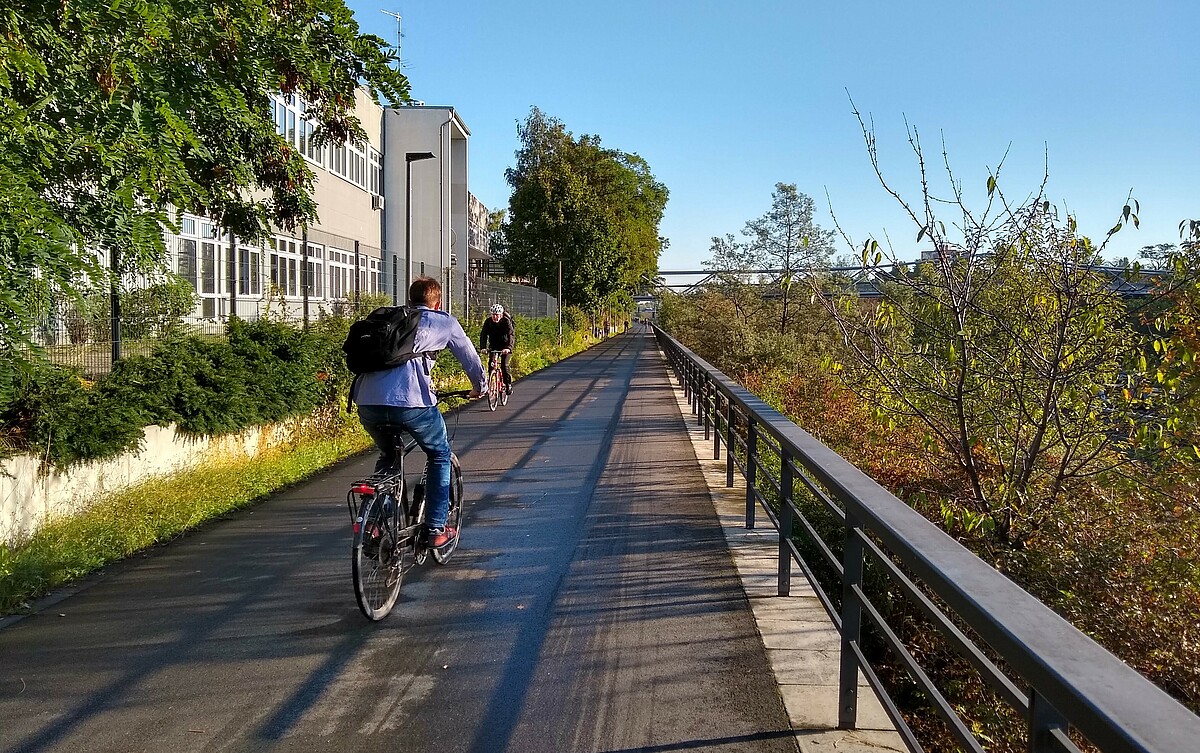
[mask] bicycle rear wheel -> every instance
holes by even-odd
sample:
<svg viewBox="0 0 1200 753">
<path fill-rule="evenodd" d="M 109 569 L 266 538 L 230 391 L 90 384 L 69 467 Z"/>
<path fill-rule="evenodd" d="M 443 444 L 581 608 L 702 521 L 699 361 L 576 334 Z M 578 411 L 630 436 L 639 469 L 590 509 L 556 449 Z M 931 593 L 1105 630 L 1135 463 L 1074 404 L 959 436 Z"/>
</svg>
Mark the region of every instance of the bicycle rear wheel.
<svg viewBox="0 0 1200 753">
<path fill-rule="evenodd" d="M 391 500 L 390 510 L 385 510 L 383 504 L 384 494 L 365 497 L 356 520 L 357 529 L 352 552 L 352 571 L 356 600 L 366 618 L 377 621 L 386 617 L 396 603 L 401 586 L 403 573 L 404 548 L 398 538 L 404 526 L 402 506 L 397 500 Z"/>
<path fill-rule="evenodd" d="M 459 460 L 456 455 L 451 453 L 451 462 L 450 504 L 447 525 L 456 529 L 458 535 L 445 546 L 439 549 L 431 549 L 434 561 L 443 565 L 447 563 L 457 548 L 461 537 L 464 518 L 463 511 L 463 480 Z"/>
<path fill-rule="evenodd" d="M 500 403 L 501 397 L 501 391 L 503 390 L 502 377 L 498 370 L 494 370 L 489 374 L 488 397 L 488 403 L 491 411 L 495 411 Z"/>
</svg>

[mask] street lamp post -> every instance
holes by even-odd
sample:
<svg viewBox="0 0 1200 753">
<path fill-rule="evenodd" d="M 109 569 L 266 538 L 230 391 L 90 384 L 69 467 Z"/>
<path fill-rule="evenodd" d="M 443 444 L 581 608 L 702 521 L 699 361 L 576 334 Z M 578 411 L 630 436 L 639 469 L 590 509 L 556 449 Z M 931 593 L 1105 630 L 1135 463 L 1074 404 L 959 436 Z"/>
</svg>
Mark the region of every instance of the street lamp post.
<svg viewBox="0 0 1200 753">
<path fill-rule="evenodd" d="M 562 310 L 563 306 L 562 295 L 562 257 L 560 253 L 558 257 L 558 288 L 557 292 L 558 296 L 557 315 L 558 323 L 558 345 L 561 349 L 562 343 Z"/>
<path fill-rule="evenodd" d="M 406 152 L 405 157 L 405 192 L 406 196 L 405 211 L 405 251 L 406 257 L 403 295 L 407 303 L 408 290 L 411 285 L 412 259 L 412 190 L 411 171 L 413 162 L 436 158 L 432 152 Z M 394 293 L 393 304 L 399 304 Z"/>
</svg>

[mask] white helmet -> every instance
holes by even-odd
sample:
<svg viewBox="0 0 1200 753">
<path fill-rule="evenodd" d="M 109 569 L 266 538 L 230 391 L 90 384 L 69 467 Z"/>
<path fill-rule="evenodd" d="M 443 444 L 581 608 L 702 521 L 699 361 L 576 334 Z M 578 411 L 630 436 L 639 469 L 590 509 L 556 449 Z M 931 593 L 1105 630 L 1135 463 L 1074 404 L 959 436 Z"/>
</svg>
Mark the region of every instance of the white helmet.
<svg viewBox="0 0 1200 753">
<path fill-rule="evenodd" d="M 497 303 L 490 306 L 490 313 L 494 315 L 503 315 L 505 310 L 501 304 Z"/>
</svg>

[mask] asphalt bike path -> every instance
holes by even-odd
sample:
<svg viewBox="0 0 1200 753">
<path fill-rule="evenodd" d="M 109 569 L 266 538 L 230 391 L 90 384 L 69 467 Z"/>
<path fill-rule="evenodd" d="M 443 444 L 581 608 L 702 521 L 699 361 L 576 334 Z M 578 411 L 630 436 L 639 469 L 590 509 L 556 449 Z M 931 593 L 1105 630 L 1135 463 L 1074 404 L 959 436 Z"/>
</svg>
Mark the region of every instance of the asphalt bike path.
<svg viewBox="0 0 1200 753">
<path fill-rule="evenodd" d="M 479 402 L 459 411 L 454 445 L 464 467 L 466 516 L 462 543 L 447 567 L 428 564 L 407 574 L 397 608 L 381 623 L 366 622 L 355 604 L 350 576 L 350 528 L 344 500 L 348 484 L 371 471 L 374 455 L 361 456 L 260 503 L 112 568 L 12 625 L 0 619 L 0 751 L 398 751 L 524 752 L 796 751 L 783 706 L 654 338 L 635 329 L 517 382 L 508 405 L 492 413 Z"/>
</svg>

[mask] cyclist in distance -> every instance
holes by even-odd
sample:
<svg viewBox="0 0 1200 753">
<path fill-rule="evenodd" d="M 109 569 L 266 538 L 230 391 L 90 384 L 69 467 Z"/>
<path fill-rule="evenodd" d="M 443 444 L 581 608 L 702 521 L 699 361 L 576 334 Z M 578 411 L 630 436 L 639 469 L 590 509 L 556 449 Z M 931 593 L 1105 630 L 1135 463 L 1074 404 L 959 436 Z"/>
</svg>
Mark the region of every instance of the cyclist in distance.
<svg viewBox="0 0 1200 753">
<path fill-rule="evenodd" d="M 480 346 L 482 350 L 495 351 L 501 351 L 500 358 L 500 365 L 507 393 L 511 395 L 512 389 L 512 382 L 509 364 L 512 349 L 515 343 L 515 325 L 511 316 L 506 313 L 504 308 L 501 304 L 497 303 L 491 306 L 489 315 L 482 324 L 480 335 Z M 490 353 L 488 369 L 492 368 L 492 360 L 497 356 Z"/>
<path fill-rule="evenodd" d="M 440 548 L 457 537 L 457 531 L 447 526 L 451 472 L 451 450 L 446 427 L 431 385 L 431 376 L 436 352 L 448 347 L 463 367 L 472 385 L 471 400 L 487 392 L 486 377 L 478 354 L 456 318 L 442 310 L 442 287 L 435 278 L 419 277 L 410 284 L 409 305 L 424 310 L 413 341 L 413 351 L 424 354 L 391 369 L 361 374 L 351 399 L 358 404 L 360 421 L 380 451 L 376 473 L 398 466 L 398 454 L 402 449 L 393 446 L 388 432 L 380 428 L 388 424 L 401 425 L 428 456 L 427 500 L 428 508 L 427 526 L 428 546 Z"/>
</svg>

